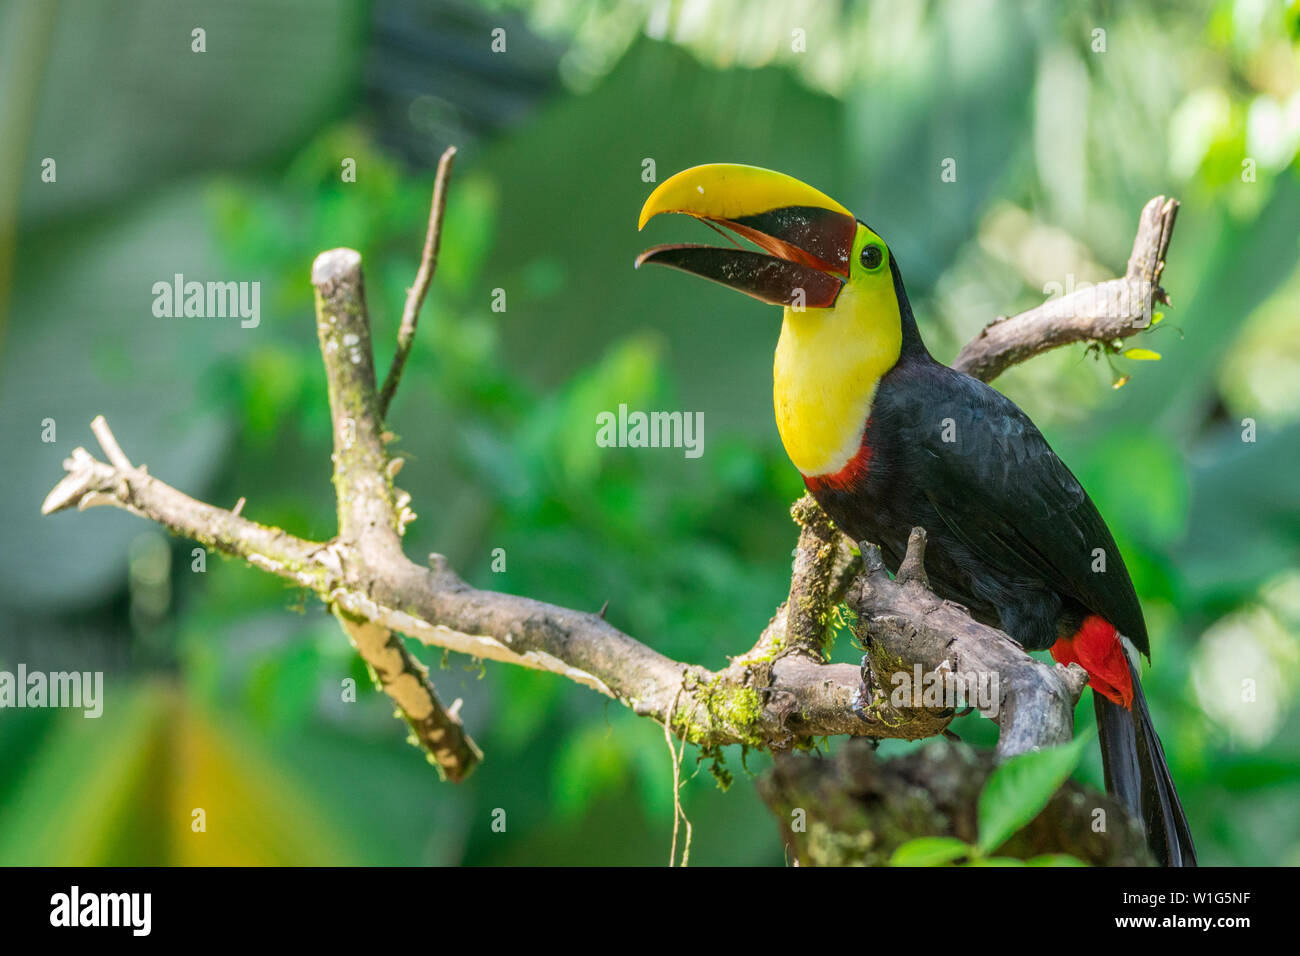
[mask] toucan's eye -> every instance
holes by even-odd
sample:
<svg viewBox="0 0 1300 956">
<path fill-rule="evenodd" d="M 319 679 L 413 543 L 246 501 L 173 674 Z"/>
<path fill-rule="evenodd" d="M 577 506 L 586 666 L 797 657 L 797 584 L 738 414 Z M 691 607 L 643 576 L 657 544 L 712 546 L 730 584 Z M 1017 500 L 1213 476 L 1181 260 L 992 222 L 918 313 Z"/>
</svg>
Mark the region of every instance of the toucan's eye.
<svg viewBox="0 0 1300 956">
<path fill-rule="evenodd" d="M 865 269 L 872 271 L 880 267 L 884 260 L 884 255 L 880 246 L 875 244 L 867 244 L 862 249 L 860 255 L 860 262 Z"/>
</svg>

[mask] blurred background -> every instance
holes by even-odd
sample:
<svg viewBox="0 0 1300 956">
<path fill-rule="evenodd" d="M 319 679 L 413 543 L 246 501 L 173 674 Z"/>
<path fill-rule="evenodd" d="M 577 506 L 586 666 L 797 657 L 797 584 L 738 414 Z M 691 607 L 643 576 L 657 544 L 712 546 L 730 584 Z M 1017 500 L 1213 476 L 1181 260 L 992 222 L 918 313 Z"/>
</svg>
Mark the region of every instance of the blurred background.
<svg viewBox="0 0 1300 956">
<path fill-rule="evenodd" d="M 456 698 L 487 760 L 463 786 L 440 783 L 317 600 L 215 553 L 195 572 L 191 544 L 112 508 L 42 519 L 38 508 L 95 414 L 105 414 L 130 457 L 182 491 L 319 540 L 334 533 L 329 426 L 308 273 L 318 251 L 348 245 L 363 252 L 381 370 L 417 263 L 437 156 L 458 145 L 439 268 L 391 421 L 419 519 L 408 532 L 408 553 L 443 552 L 472 583 L 594 611 L 668 655 L 713 667 L 748 648 L 786 592 L 794 530 L 786 509 L 803 487 L 779 446 L 769 398 L 777 313 L 682 275 L 631 271 L 645 245 L 710 234 L 671 216 L 636 233 L 636 214 L 654 182 L 697 162 L 743 162 L 781 169 L 825 190 L 873 224 L 896 250 L 928 345 L 944 361 L 993 316 L 1037 305 L 1051 291 L 1122 274 L 1142 204 L 1158 193 L 1183 201 L 1164 281 L 1176 307 L 1129 345 L 1161 354 L 1159 362 L 1061 349 L 1010 371 L 996 383 L 1033 416 L 1106 514 L 1131 568 L 1152 632 L 1154 666 L 1143 679 L 1205 864 L 1300 864 L 1300 725 L 1293 679 L 1300 657 L 1300 5 L 1289 0 L 1201 0 L 1189 3 L 845 2 L 638 0 L 281 0 L 262 2 L 3 0 L 0 24 L 0 670 L 104 670 L 106 711 L 0 710 L 0 863 L 663 864 L 669 855 L 672 767 L 661 727 L 558 677 L 418 649 L 446 702 Z M 736 750 L 686 766 L 693 863 L 781 864 L 784 853 L 751 781 L 769 758 Z M 594 415 L 619 406 L 704 412 L 705 454 L 595 447 Z M 154 317 L 152 285 L 185 279 L 260 282 L 261 322 Z M 954 726 L 963 739 L 989 745 L 995 728 L 973 716 Z M 1100 760 L 1091 752 L 1079 776 L 1100 785 Z M 191 808 L 207 809 L 207 833 L 191 834 Z M 347 677 L 362 687 L 356 704 L 341 700 Z M 860 656 L 843 633 L 835 657 Z"/>
</svg>

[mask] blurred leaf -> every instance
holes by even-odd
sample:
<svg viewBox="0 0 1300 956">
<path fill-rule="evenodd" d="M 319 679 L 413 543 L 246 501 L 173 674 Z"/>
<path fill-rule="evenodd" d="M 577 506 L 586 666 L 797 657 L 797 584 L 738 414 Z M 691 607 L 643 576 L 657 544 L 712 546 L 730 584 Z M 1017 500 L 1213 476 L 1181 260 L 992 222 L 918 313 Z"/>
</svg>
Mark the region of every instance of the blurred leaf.
<svg viewBox="0 0 1300 956">
<path fill-rule="evenodd" d="M 1293 755 L 1280 756 L 1258 753 L 1240 753 L 1227 756 L 1216 761 L 1214 771 L 1214 782 L 1229 792 L 1244 791 L 1257 792 L 1276 787 L 1295 788 L 1300 784 L 1300 763 Z"/>
<path fill-rule="evenodd" d="M 497 678 L 505 688 L 496 709 L 493 731 L 504 747 L 518 749 L 530 744 L 540 735 L 558 700 L 566 690 L 562 681 L 555 680 L 553 675 L 526 668 L 501 668 Z"/>
<path fill-rule="evenodd" d="M 1069 854 L 1044 854 L 1026 860 L 1024 865 L 1034 867 L 1083 867 L 1088 866 L 1085 862 Z"/>
<path fill-rule="evenodd" d="M 326 816 L 314 799 L 254 745 L 227 726 L 220 727 L 195 710 L 182 706 L 170 715 L 173 729 L 171 759 L 167 775 L 171 785 L 168 812 L 158 825 L 169 838 L 172 862 L 176 865 L 198 866 L 339 865 L 356 855 L 351 838 Z M 205 810 L 207 832 L 195 833 L 192 826 L 194 808 Z"/>
<path fill-rule="evenodd" d="M 974 852 L 974 848 L 966 842 L 954 837 L 935 836 L 918 838 L 907 841 L 896 848 L 889 862 L 890 866 L 905 866 L 928 867 L 942 865 L 970 855 Z"/>
<path fill-rule="evenodd" d="M 998 848 L 1011 836 L 1038 815 L 1078 764 L 1083 748 L 1093 736 L 1085 733 L 1066 744 L 1022 754 L 1012 758 L 993 772 L 982 790 L 978 804 L 978 849 L 986 854 Z"/>
<path fill-rule="evenodd" d="M 1112 428 L 1103 442 L 1091 447 L 1089 456 L 1072 456 L 1075 470 L 1122 546 L 1127 542 L 1150 545 L 1170 543 L 1183 533 L 1187 520 L 1189 492 L 1183 457 L 1166 435 L 1129 426 Z"/>
<path fill-rule="evenodd" d="M 577 375 L 556 406 L 547 417 L 534 419 L 532 426 L 536 438 L 539 424 L 546 427 L 545 439 L 566 482 L 581 484 L 593 480 L 602 460 L 621 453 L 596 445 L 597 416 L 606 412 L 618 416 L 620 405 L 626 405 L 629 411 L 648 410 L 657 389 L 659 350 L 650 336 L 636 336 L 617 344 L 595 365 Z"/>
<path fill-rule="evenodd" d="M 1261 428 L 1254 442 L 1243 441 L 1243 427 L 1231 424 L 1203 446 L 1191 474 L 1191 502 L 1186 534 L 1170 552 L 1184 579 L 1185 599 L 1214 617 L 1251 595 L 1280 569 L 1300 564 L 1300 483 L 1294 479 L 1300 472 L 1300 422 L 1281 428 Z"/>
<path fill-rule="evenodd" d="M 155 822 L 161 798 L 157 775 L 164 740 L 160 737 L 165 703 L 157 695 L 127 692 L 110 698 L 101 717 L 89 720 L 73 710 L 60 714 L 57 727 L 25 769 L 24 779 L 0 816 L 0 864 L 7 866 L 34 865 L 101 865 L 112 862 L 127 865 L 163 862 L 165 841 L 145 817 L 146 809 L 153 811 Z"/>
<path fill-rule="evenodd" d="M 246 740 L 236 738 L 230 726 L 218 727 L 196 711 L 170 686 L 148 685 L 136 688 L 111 690 L 103 718 L 91 719 L 68 713 L 0 822 L 0 861 L 7 865 L 330 865 L 347 861 L 350 838 L 322 816 L 312 800 Z M 193 827 L 195 809 L 204 810 L 206 831 L 198 832 Z"/>
<path fill-rule="evenodd" d="M 625 782 L 629 768 L 628 757 L 623 744 L 613 733 L 611 727 L 603 722 L 584 727 L 572 733 L 562 744 L 553 770 L 551 791 L 553 803 L 558 813 L 565 817 L 572 818 L 580 814 L 602 795 L 615 791 Z"/>
<path fill-rule="evenodd" d="M 250 671 L 245 691 L 250 714 L 268 729 L 282 730 L 301 726 L 314 710 L 319 693 L 322 669 L 320 655 L 313 644 L 299 637 L 295 642 L 264 656 Z"/>
</svg>

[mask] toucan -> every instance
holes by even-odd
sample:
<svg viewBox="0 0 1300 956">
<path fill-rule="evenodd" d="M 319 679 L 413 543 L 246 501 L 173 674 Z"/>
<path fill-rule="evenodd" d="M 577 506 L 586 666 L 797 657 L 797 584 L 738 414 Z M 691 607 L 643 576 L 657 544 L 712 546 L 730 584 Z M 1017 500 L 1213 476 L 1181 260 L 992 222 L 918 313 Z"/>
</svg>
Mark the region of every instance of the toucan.
<svg viewBox="0 0 1300 956">
<path fill-rule="evenodd" d="M 1150 657 L 1142 609 L 1119 550 L 1095 504 L 1023 410 L 997 390 L 934 359 L 921 339 L 896 256 L 883 238 L 841 204 L 792 176 L 754 166 L 710 163 L 677 173 L 655 188 L 641 210 L 639 228 L 661 213 L 682 213 L 736 234 L 757 248 L 679 244 L 654 246 L 637 257 L 636 265 L 655 263 L 708 279 L 785 310 L 774 361 L 774 409 L 781 442 L 812 496 L 846 535 L 878 545 L 890 570 L 897 572 L 913 527 L 927 531 L 926 572 L 937 594 L 967 607 L 974 618 L 999 628 L 1028 650 L 1049 650 L 1056 662 L 1083 666 L 1093 692 L 1106 787 L 1142 823 L 1153 858 L 1165 866 L 1196 865 L 1192 838 L 1140 685 L 1137 653 Z"/>
</svg>

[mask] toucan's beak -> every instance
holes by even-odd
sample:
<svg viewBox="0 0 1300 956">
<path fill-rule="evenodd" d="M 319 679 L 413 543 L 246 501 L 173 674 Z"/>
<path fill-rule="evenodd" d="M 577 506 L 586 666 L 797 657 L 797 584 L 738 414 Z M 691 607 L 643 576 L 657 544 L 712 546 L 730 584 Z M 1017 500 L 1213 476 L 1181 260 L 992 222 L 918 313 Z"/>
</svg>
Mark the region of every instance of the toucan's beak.
<svg viewBox="0 0 1300 956">
<path fill-rule="evenodd" d="M 655 246 L 639 255 L 635 264 L 656 263 L 689 272 L 733 288 L 769 304 L 823 308 L 833 305 L 848 275 L 857 222 L 851 213 L 833 199 L 792 177 L 757 167 L 733 164 L 709 164 L 688 169 L 669 178 L 655 189 L 642 208 L 638 229 L 658 213 L 683 213 L 726 228 L 751 241 L 763 252 L 689 244 Z"/>
</svg>

